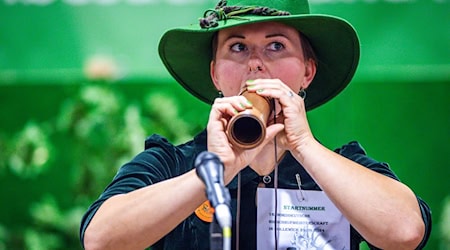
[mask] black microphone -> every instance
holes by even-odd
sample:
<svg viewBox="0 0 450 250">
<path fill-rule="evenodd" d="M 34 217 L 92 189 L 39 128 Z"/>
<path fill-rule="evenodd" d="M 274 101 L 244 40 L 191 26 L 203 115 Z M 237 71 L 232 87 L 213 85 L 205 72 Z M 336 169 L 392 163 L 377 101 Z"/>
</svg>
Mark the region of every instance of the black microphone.
<svg viewBox="0 0 450 250">
<path fill-rule="evenodd" d="M 229 208 L 231 200 L 229 190 L 225 187 L 223 177 L 224 166 L 217 155 L 210 152 L 204 151 L 198 155 L 195 161 L 196 172 L 199 178 L 205 183 L 206 189 L 206 194 L 208 199 L 211 203 L 215 210 L 215 216 L 220 226 L 227 229 L 231 228 L 231 213 Z"/>
</svg>

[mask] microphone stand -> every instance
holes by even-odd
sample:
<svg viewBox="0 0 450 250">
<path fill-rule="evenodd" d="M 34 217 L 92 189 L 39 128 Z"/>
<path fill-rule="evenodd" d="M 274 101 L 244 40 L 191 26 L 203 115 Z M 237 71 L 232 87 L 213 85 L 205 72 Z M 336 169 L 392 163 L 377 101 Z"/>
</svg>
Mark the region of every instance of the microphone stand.
<svg viewBox="0 0 450 250">
<path fill-rule="evenodd" d="M 230 196 L 229 191 L 225 186 L 223 182 L 223 165 L 218 156 L 212 153 L 205 151 L 198 155 L 195 162 L 196 173 L 205 184 L 207 197 L 214 209 L 214 214 L 213 221 L 210 226 L 210 241 L 212 250 L 231 250 L 231 238 L 232 218 L 229 205 L 230 203 Z M 220 240 L 222 243 L 222 249 L 220 246 Z"/>
<path fill-rule="evenodd" d="M 210 250 L 231 250 L 231 234 L 232 236 L 231 229 L 231 217 L 230 208 L 225 204 L 219 204 L 215 209 L 215 214 L 213 218 L 213 222 L 210 225 Z"/>
<path fill-rule="evenodd" d="M 225 228 L 221 228 L 217 221 L 218 220 L 214 217 L 213 221 L 210 225 L 210 250 L 230 250 L 231 248 L 231 228 L 227 227 Z"/>
</svg>

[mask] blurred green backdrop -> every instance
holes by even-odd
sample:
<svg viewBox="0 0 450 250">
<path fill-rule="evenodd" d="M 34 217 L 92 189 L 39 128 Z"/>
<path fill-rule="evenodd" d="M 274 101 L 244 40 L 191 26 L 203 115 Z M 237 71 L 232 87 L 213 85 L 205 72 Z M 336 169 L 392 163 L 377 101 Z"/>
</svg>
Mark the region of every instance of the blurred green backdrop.
<svg viewBox="0 0 450 250">
<path fill-rule="evenodd" d="M 80 219 L 89 204 L 96 198 L 113 176 L 120 165 L 142 149 L 145 137 L 153 133 L 163 134 L 176 143 L 182 142 L 203 128 L 206 123 L 209 107 L 190 96 L 172 80 L 162 65 L 157 54 L 157 43 L 164 30 L 171 27 L 195 23 L 205 10 L 214 5 L 216 1 L 200 0 L 3 0 L 0 4 L 0 198 L 0 249 L 79 249 L 78 228 Z M 450 20 L 448 0 L 421 1 L 404 0 L 400 1 L 362 0 L 347 1 L 333 0 L 313 0 L 311 6 L 312 12 L 338 15 L 350 21 L 359 32 L 362 51 L 360 66 L 352 83 L 342 94 L 322 107 L 308 113 L 316 137 L 331 149 L 353 140 L 359 140 L 373 158 L 388 162 L 398 176 L 431 206 L 433 213 L 433 232 L 427 249 L 450 249 L 450 132 Z"/>
</svg>

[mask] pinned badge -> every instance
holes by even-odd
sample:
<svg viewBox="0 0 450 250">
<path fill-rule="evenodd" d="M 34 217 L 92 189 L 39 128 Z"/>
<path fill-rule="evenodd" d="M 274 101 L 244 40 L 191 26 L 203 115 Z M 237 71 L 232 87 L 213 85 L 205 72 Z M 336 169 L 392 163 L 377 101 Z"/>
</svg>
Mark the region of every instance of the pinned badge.
<svg viewBox="0 0 450 250">
<path fill-rule="evenodd" d="M 195 211 L 196 216 L 203 221 L 211 223 L 213 220 L 214 213 L 214 209 L 210 204 L 209 200 L 207 200 L 199 206 Z"/>
</svg>

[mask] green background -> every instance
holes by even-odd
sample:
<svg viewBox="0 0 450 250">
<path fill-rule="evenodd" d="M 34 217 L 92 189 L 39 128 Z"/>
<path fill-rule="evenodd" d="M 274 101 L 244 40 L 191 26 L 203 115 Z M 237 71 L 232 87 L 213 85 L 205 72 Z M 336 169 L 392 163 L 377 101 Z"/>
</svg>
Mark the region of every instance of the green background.
<svg viewBox="0 0 450 250">
<path fill-rule="evenodd" d="M 206 124 L 209 107 L 191 97 L 173 81 L 163 67 L 157 54 L 157 42 L 167 28 L 196 22 L 205 9 L 214 5 L 216 1 L 141 1 L 121 0 L 109 1 L 3 0 L 0 4 L 0 198 L 0 249 L 80 249 L 77 239 L 77 224 L 83 211 L 108 182 L 124 159 L 129 159 L 142 147 L 145 136 L 155 133 L 161 133 L 178 143 L 198 131 Z M 370 155 L 376 159 L 387 162 L 400 178 L 431 206 L 433 213 L 433 232 L 427 249 L 450 249 L 450 212 L 446 212 L 444 207 L 450 200 L 449 164 L 450 160 L 450 29 L 449 4 L 448 0 L 424 1 L 344 1 L 323 0 L 311 2 L 312 12 L 337 15 L 350 21 L 358 31 L 362 50 L 360 65 L 353 81 L 344 92 L 327 104 L 308 113 L 313 132 L 322 143 L 332 149 L 353 140 L 361 142 Z M 116 69 L 107 80 L 91 80 L 84 71 L 90 60 L 97 57 L 106 58 Z M 133 144 L 114 139 L 123 135 L 131 124 L 122 121 L 130 118 L 135 106 L 141 126 L 132 131 L 140 131 Z M 45 137 L 31 136 L 27 148 L 20 147 L 21 137 L 33 124 L 42 130 Z M 51 153 L 43 162 L 30 160 L 32 153 L 42 146 Z M 112 101 L 93 105 L 95 98 Z M 75 117 L 81 117 L 78 121 L 91 121 L 92 127 L 76 121 Z M 22 158 L 25 164 L 17 164 L 16 155 Z M 135 150 L 123 149 L 134 144 Z M 166 113 L 168 117 L 160 117 L 157 113 Z M 92 90 L 94 97 L 87 97 Z"/>
</svg>

